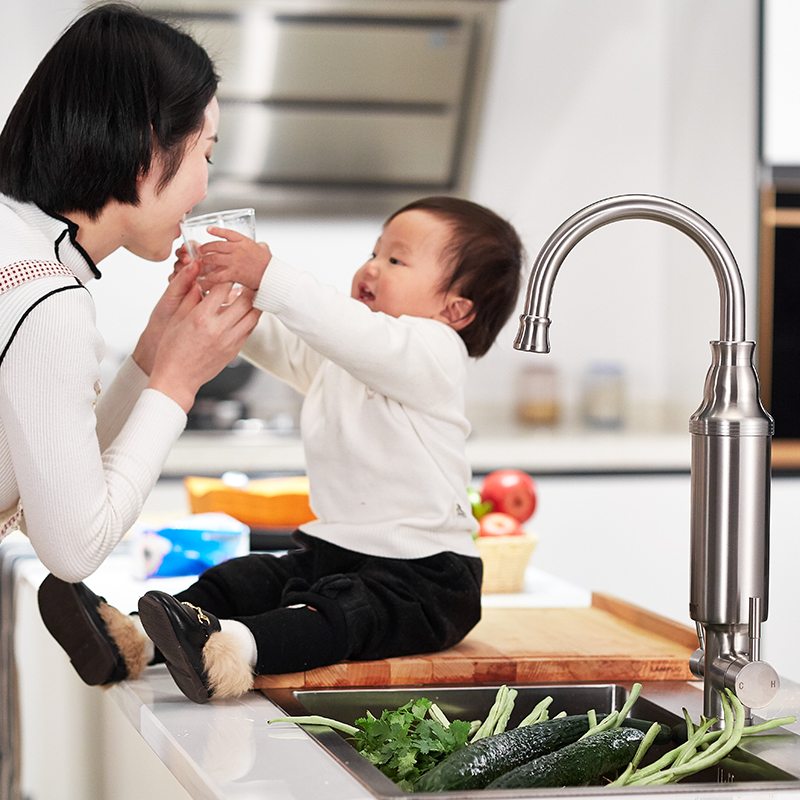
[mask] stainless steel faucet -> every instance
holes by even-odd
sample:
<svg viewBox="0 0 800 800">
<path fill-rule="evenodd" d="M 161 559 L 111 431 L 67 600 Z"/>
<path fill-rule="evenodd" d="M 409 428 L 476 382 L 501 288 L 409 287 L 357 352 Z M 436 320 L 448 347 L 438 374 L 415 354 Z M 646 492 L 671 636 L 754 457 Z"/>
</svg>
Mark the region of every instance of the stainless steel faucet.
<svg viewBox="0 0 800 800">
<path fill-rule="evenodd" d="M 780 689 L 776 671 L 760 659 L 761 624 L 768 616 L 768 545 L 773 421 L 763 408 L 753 358 L 755 342 L 744 341 L 745 321 L 744 289 L 741 275 L 730 248 L 714 227 L 690 208 L 664 198 L 646 195 L 623 195 L 599 201 L 570 216 L 546 241 L 533 265 L 528 285 L 526 306 L 514 344 L 515 349 L 544 353 L 549 352 L 549 307 L 555 278 L 566 256 L 581 239 L 601 226 L 623 219 L 644 219 L 663 222 L 686 234 L 702 248 L 713 268 L 720 292 L 720 340 L 711 342 L 712 362 L 706 378 L 702 403 L 690 419 L 691 449 L 691 502 L 690 617 L 696 622 L 700 647 L 689 661 L 693 673 L 704 680 L 704 716 L 723 719 L 719 690 L 732 689 L 748 710 L 768 705 Z"/>
</svg>

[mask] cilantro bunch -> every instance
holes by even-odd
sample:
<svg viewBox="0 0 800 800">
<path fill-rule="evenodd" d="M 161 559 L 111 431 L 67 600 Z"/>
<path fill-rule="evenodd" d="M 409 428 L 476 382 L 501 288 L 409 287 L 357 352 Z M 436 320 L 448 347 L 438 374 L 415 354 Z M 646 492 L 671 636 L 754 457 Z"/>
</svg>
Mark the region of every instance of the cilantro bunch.
<svg viewBox="0 0 800 800">
<path fill-rule="evenodd" d="M 408 702 L 396 710 L 384 710 L 379 719 L 368 711 L 366 716 L 356 720 L 355 725 L 358 729 L 352 736 L 355 747 L 360 753 L 405 791 L 410 791 L 419 777 L 452 753 L 466 745 L 472 723 L 460 720 L 448 721 L 433 703 L 425 697 Z"/>
<path fill-rule="evenodd" d="M 405 791 L 410 791 L 418 778 L 452 753 L 466 745 L 470 734 L 474 732 L 476 724 L 459 720 L 449 721 L 437 705 L 425 697 L 408 702 L 396 710 L 385 709 L 378 719 L 370 711 L 352 725 L 321 716 L 280 717 L 268 720 L 269 723 L 286 721 L 309 726 L 325 726 L 347 734 L 356 749 L 376 767 Z"/>
</svg>

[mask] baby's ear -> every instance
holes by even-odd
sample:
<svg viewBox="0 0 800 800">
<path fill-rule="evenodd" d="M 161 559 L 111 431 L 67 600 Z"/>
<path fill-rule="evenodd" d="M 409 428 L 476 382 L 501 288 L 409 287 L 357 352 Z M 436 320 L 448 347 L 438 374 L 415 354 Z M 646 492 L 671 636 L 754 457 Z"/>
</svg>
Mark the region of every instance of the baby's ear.
<svg viewBox="0 0 800 800">
<path fill-rule="evenodd" d="M 449 298 L 447 304 L 440 314 L 441 320 L 457 331 L 462 330 L 474 320 L 475 314 L 472 301 L 466 298 L 461 297 Z"/>
</svg>

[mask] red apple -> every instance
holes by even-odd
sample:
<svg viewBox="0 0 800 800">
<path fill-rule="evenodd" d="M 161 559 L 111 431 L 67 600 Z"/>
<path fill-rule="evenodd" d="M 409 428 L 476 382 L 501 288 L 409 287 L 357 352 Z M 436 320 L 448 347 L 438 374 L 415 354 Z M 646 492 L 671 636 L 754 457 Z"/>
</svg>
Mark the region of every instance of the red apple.
<svg viewBox="0 0 800 800">
<path fill-rule="evenodd" d="M 486 476 L 481 489 L 482 501 L 492 503 L 492 511 L 505 513 L 514 517 L 521 523 L 529 519 L 534 513 L 537 502 L 537 494 L 535 482 L 529 475 L 518 470 L 508 469 L 495 471 Z"/>
<path fill-rule="evenodd" d="M 479 536 L 497 536 L 520 535 L 523 533 L 521 526 L 518 520 L 512 516 L 501 512 L 490 512 L 481 517 L 480 521 Z"/>
</svg>

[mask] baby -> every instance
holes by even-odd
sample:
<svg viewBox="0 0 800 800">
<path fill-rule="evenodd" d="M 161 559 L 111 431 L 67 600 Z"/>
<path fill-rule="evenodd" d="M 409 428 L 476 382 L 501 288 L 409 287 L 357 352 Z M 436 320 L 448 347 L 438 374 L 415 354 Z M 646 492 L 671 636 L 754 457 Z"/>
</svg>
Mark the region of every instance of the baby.
<svg viewBox="0 0 800 800">
<path fill-rule="evenodd" d="M 150 591 L 139 600 L 139 618 L 121 615 L 81 584 L 65 584 L 50 575 L 39 592 L 43 618 L 82 676 L 100 684 L 138 675 L 145 663 L 164 659 L 180 690 L 195 702 L 243 693 L 252 687 L 253 675 L 298 672 L 346 660 L 369 660 L 442 650 L 459 642 L 480 619 L 482 565 L 472 538 L 477 528 L 466 490 L 472 474 L 464 450 L 470 427 L 463 408 L 468 358 L 484 356 L 514 309 L 520 285 L 522 246 L 514 229 L 490 210 L 466 200 L 433 196 L 404 206 L 387 220 L 373 254 L 354 276 L 349 297 L 276 259 L 267 247 L 229 230 L 211 229 L 223 239 L 200 248 L 206 284 L 235 283 L 255 292 L 254 306 L 264 312 L 241 354 L 305 395 L 300 419 L 314 519 L 293 534 L 299 548 L 282 555 L 255 553 L 209 569 L 190 587 L 174 596 Z M 107 651 L 105 671 L 92 662 L 92 648 Z"/>
</svg>

